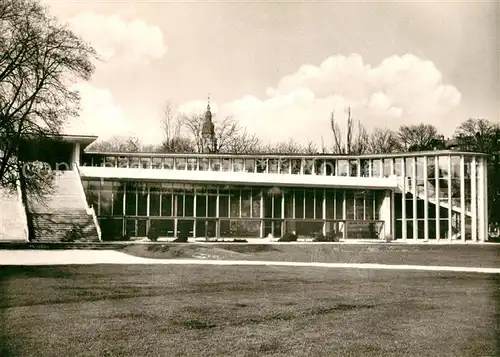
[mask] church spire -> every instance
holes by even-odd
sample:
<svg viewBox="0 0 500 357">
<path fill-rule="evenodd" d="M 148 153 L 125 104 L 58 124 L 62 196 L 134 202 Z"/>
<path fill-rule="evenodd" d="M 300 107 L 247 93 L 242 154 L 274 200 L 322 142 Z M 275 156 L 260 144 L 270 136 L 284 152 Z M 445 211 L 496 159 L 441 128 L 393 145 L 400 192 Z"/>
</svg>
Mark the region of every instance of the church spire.
<svg viewBox="0 0 500 357">
<path fill-rule="evenodd" d="M 212 115 L 210 105 L 210 95 L 208 95 L 207 108 L 205 115 L 205 121 L 210 121 L 210 123 L 212 119 Z"/>
</svg>

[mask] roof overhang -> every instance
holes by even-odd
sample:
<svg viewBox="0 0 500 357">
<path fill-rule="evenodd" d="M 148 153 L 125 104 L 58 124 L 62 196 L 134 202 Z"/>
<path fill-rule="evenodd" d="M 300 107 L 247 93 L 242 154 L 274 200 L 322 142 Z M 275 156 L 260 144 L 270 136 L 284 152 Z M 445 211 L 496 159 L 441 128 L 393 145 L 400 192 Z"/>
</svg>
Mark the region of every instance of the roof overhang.
<svg viewBox="0 0 500 357">
<path fill-rule="evenodd" d="M 57 137 L 66 142 L 73 143 L 79 143 L 83 146 L 81 147 L 84 148 L 92 143 L 99 138 L 97 136 L 89 135 L 77 135 L 67 134 L 63 134 L 58 136 Z"/>
<path fill-rule="evenodd" d="M 193 183 L 213 183 L 247 185 L 299 186 L 316 187 L 335 187 L 369 189 L 396 189 L 398 186 L 398 181 L 396 177 L 357 177 L 335 176 L 309 175 L 293 175 L 258 173 L 235 172 L 192 171 L 186 170 L 173 170 L 129 168 L 89 167 L 80 165 L 79 169 L 82 177 L 101 179 L 115 179 L 139 181 L 167 181 Z"/>
</svg>

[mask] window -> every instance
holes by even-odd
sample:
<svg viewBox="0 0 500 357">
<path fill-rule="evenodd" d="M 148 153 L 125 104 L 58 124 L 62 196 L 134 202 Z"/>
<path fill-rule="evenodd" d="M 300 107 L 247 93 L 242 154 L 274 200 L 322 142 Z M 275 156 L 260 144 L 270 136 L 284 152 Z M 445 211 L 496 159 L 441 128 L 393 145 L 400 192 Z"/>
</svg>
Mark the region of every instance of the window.
<svg viewBox="0 0 500 357">
<path fill-rule="evenodd" d="M 221 160 L 218 158 L 211 158 L 210 161 L 211 170 L 214 171 L 220 171 L 221 169 Z"/>
<path fill-rule="evenodd" d="M 393 164 L 393 160 L 392 158 L 390 159 L 384 159 L 383 162 L 383 175 L 384 177 L 388 177 L 392 175 L 393 174 L 392 170 Z"/>
<path fill-rule="evenodd" d="M 253 159 L 245 159 L 245 171 L 248 172 L 255 172 L 255 160 Z"/>
<path fill-rule="evenodd" d="M 256 169 L 258 173 L 266 173 L 267 171 L 267 159 L 258 159 L 257 161 L 257 165 Z"/>
<path fill-rule="evenodd" d="M 274 174 L 278 173 L 279 160 L 277 159 L 269 159 L 268 163 L 269 171 L 267 172 L 271 173 L 275 173 Z"/>
<path fill-rule="evenodd" d="M 244 171 L 244 160 L 242 159 L 233 159 L 233 171 L 236 172 L 240 172 Z"/>
<path fill-rule="evenodd" d="M 380 159 L 375 159 L 373 160 L 372 161 L 372 177 L 380 177 L 382 174 L 381 166 L 382 164 L 382 160 Z"/>
<path fill-rule="evenodd" d="M 170 170 L 174 169 L 174 159 L 172 158 L 164 158 L 163 161 L 163 168 L 166 169 Z"/>
<path fill-rule="evenodd" d="M 207 158 L 201 158 L 199 161 L 199 170 L 202 171 L 208 171 L 209 169 L 209 159 Z"/>
<path fill-rule="evenodd" d="M 349 164 L 347 160 L 338 160 L 338 171 L 339 169 L 338 175 L 341 176 L 348 176 Z"/>
<path fill-rule="evenodd" d="M 286 159 L 280 159 L 280 173 L 283 174 L 289 174 L 290 172 L 290 160 Z"/>
<path fill-rule="evenodd" d="M 358 160 L 350 160 L 349 163 L 349 176 L 353 177 L 357 177 L 358 175 Z"/>
<path fill-rule="evenodd" d="M 141 161 L 141 167 L 144 169 L 150 169 L 151 167 L 151 158 L 142 158 Z"/>
<path fill-rule="evenodd" d="M 156 184 L 157 185 L 151 185 L 150 189 L 149 208 L 149 215 L 152 216 L 159 216 L 160 214 L 161 209 L 160 204 L 160 191 L 161 193 L 160 185 Z"/>
<path fill-rule="evenodd" d="M 161 158 L 157 157 L 154 157 L 152 160 L 152 168 L 155 169 L 161 169 L 161 167 L 162 161 L 161 163 Z"/>
<path fill-rule="evenodd" d="M 116 157 L 110 156 L 106 157 L 105 156 L 104 165 L 106 167 L 116 167 L 116 161 L 117 163 Z"/>
<path fill-rule="evenodd" d="M 292 159 L 291 161 L 290 159 L 291 170 L 291 174 L 300 174 L 301 172 L 301 160 L 299 159 Z"/>
<path fill-rule="evenodd" d="M 311 175 L 313 173 L 314 165 L 314 160 L 308 159 L 304 159 L 303 162 L 304 167 L 303 168 L 303 173 L 307 175 Z"/>
<path fill-rule="evenodd" d="M 193 170 L 191 171 L 197 170 L 197 158 L 188 158 L 187 161 L 187 170 Z"/>
<path fill-rule="evenodd" d="M 186 160 L 185 158 L 181 158 L 177 157 L 179 158 L 175 158 L 175 164 L 176 170 L 185 170 L 186 168 Z"/>
<path fill-rule="evenodd" d="M 232 171 L 231 168 L 231 160 L 227 158 L 223 158 L 222 161 L 222 171 L 228 172 Z"/>
</svg>

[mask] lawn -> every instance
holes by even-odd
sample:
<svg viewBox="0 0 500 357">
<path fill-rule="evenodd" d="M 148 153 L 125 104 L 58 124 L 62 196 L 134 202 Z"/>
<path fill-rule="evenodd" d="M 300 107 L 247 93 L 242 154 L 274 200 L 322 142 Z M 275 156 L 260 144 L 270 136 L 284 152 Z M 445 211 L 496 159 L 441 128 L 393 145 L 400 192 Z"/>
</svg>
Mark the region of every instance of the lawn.
<svg viewBox="0 0 500 357">
<path fill-rule="evenodd" d="M 499 332 L 500 328 L 500 275 L 445 273 L 251 266 L 182 266 L 95 265 L 91 266 L 0 267 L 0 356 L 288 356 L 500 356 Z"/>
<path fill-rule="evenodd" d="M 441 245 L 433 244 L 422 244 L 418 245 L 404 244 L 294 244 L 218 244 L 214 243 L 164 244 L 137 244 L 129 245 L 117 250 L 140 257 L 169 259 L 186 258 L 229 260 L 291 261 L 296 262 L 357 263 L 365 263 L 452 266 L 495 268 L 500 267 L 500 244 Z"/>
</svg>

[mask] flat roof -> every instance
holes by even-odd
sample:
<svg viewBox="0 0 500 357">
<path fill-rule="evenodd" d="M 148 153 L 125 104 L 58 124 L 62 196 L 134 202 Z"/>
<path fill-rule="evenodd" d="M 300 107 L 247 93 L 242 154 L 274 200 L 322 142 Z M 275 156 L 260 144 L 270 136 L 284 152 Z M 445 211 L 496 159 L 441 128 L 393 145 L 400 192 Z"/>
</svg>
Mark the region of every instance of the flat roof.
<svg viewBox="0 0 500 357">
<path fill-rule="evenodd" d="M 68 142 L 76 143 L 77 142 L 86 146 L 87 146 L 92 143 L 99 138 L 97 137 L 99 136 L 89 135 L 84 135 L 66 134 L 62 134 L 60 135 L 55 135 L 55 137 L 61 138 L 63 141 Z"/>
<path fill-rule="evenodd" d="M 352 155 L 345 155 L 320 153 L 314 154 L 286 154 L 266 153 L 244 154 L 216 153 L 209 154 L 205 153 L 169 153 L 147 152 L 114 152 L 90 151 L 84 152 L 90 155 L 132 157 L 175 157 L 196 158 L 200 157 L 213 158 L 297 158 L 313 159 L 316 158 L 344 160 L 347 159 L 370 159 L 387 158 L 408 157 L 431 156 L 453 155 L 480 156 L 486 157 L 491 155 L 484 153 L 449 150 L 434 150 L 432 151 L 404 152 L 398 153 L 376 154 Z"/>
</svg>

